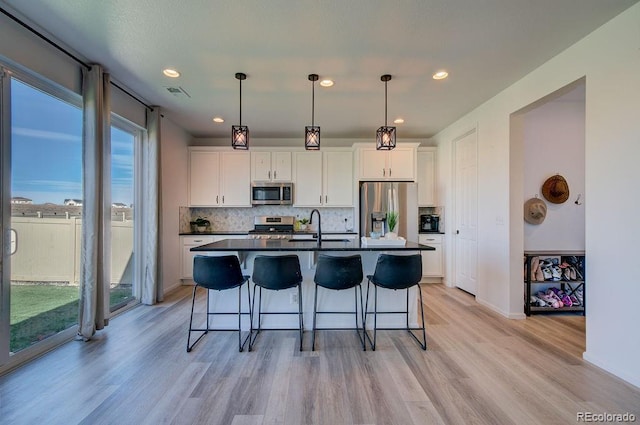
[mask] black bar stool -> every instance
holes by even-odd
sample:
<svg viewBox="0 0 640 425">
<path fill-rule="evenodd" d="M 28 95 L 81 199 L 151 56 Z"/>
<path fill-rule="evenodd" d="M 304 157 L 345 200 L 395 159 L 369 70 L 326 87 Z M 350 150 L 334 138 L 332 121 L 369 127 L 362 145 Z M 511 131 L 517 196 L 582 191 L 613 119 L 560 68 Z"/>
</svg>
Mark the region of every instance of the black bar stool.
<svg viewBox="0 0 640 425">
<path fill-rule="evenodd" d="M 368 280 L 365 310 L 365 322 L 368 307 L 369 293 L 369 286 L 372 282 L 374 286 L 374 329 L 373 342 L 365 329 L 365 334 L 371 345 L 371 349 L 375 351 L 376 343 L 377 314 L 406 314 L 406 328 L 383 328 L 386 329 L 406 329 L 421 347 L 424 350 L 426 350 L 426 335 L 424 317 L 424 310 L 422 300 L 422 294 L 419 287 L 419 283 L 422 277 L 422 258 L 420 254 L 410 255 L 398 255 L 380 254 L 378 258 L 374 274 L 367 276 Z M 406 289 L 407 293 L 406 311 L 385 311 L 381 312 L 377 311 L 377 287 L 395 290 Z M 420 303 L 422 323 L 422 328 L 409 328 L 409 288 L 418 285 L 418 292 L 420 296 Z M 422 330 L 423 341 L 420 341 L 413 332 L 415 330 Z"/>
<path fill-rule="evenodd" d="M 350 330 L 356 330 L 364 351 L 366 347 L 364 332 L 364 316 L 362 313 L 362 327 L 359 327 L 358 308 L 358 287 L 360 290 L 360 307 L 363 314 L 363 296 L 361 284 L 363 277 L 361 256 L 359 255 L 338 257 L 319 254 L 314 278 L 315 286 L 312 340 L 312 350 L 315 350 L 315 333 L 317 329 L 334 329 L 332 328 L 316 328 L 316 314 L 344 314 L 355 313 L 356 327 Z M 354 288 L 355 312 L 333 311 L 318 311 L 317 307 L 318 287 L 334 290 L 342 290 Z M 359 333 L 362 329 L 362 335 Z"/>
<path fill-rule="evenodd" d="M 216 315 L 223 315 L 238 314 L 238 331 L 239 351 L 242 352 L 245 344 L 250 339 L 252 332 L 252 315 L 249 284 L 248 284 L 250 276 L 242 275 L 238 257 L 234 255 L 220 256 L 216 257 L 197 255 L 194 257 L 193 278 L 196 284 L 193 290 L 192 302 L 187 344 L 187 352 L 190 352 L 195 345 L 210 331 L 215 331 L 232 330 L 230 329 L 214 329 L 209 326 L 209 316 Z M 210 307 L 209 290 L 221 291 L 238 287 L 238 312 L 211 312 Z M 206 328 L 193 328 L 193 317 L 196 293 L 197 287 L 202 287 L 206 289 L 206 302 L 207 306 L 206 313 Z M 249 333 L 243 342 L 241 335 L 241 318 L 243 314 L 249 314 L 250 318 L 250 328 Z M 247 282 L 247 297 L 249 308 L 249 313 L 241 313 L 241 287 Z M 203 332 L 191 345 L 190 339 L 192 332 Z M 251 344 L 249 344 L 249 350 L 251 350 Z"/>
<path fill-rule="evenodd" d="M 252 279 L 255 285 L 253 291 L 253 303 L 255 303 L 256 295 L 256 288 L 259 287 L 258 324 L 255 335 L 252 338 L 249 345 L 250 349 L 252 348 L 258 335 L 262 329 L 261 324 L 261 316 L 265 314 L 298 314 L 299 322 L 300 346 L 302 352 L 303 336 L 302 297 L 302 276 L 298 255 L 264 256 L 260 255 L 255 257 L 253 271 Z M 262 289 L 272 290 L 276 291 L 298 287 L 298 312 L 262 312 L 261 308 L 262 300 Z M 252 311 L 254 307 L 252 303 Z"/>
</svg>

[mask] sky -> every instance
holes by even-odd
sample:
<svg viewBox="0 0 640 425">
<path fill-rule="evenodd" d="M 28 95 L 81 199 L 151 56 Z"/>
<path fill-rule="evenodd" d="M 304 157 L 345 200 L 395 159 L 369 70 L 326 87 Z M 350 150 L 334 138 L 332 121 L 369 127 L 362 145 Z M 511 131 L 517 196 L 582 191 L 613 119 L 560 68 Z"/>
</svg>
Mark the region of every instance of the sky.
<svg viewBox="0 0 640 425">
<path fill-rule="evenodd" d="M 31 199 L 34 204 L 48 203 L 63 204 L 65 199 L 82 199 L 82 109 L 62 101 L 17 80 L 12 77 L 11 84 L 11 131 L 12 143 L 11 162 L 12 166 L 11 177 L 12 197 L 23 197 Z M 129 205 L 133 203 L 133 167 L 134 135 L 111 126 L 112 201 Z"/>
</svg>

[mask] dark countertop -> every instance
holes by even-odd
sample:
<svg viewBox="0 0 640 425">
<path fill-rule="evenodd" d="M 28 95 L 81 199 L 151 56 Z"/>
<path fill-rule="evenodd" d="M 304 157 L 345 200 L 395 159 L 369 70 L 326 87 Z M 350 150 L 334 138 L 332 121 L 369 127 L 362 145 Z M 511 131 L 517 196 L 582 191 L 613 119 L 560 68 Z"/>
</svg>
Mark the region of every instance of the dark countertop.
<svg viewBox="0 0 640 425">
<path fill-rule="evenodd" d="M 440 231 L 419 231 L 419 234 L 445 234 L 444 232 Z"/>
<path fill-rule="evenodd" d="M 360 239 L 349 240 L 348 242 L 323 242 L 319 247 L 317 242 L 312 241 L 290 242 L 286 240 L 244 239 L 227 239 L 199 246 L 190 249 L 190 251 L 200 252 L 223 251 L 425 251 L 436 250 L 433 247 L 412 242 L 407 241 L 405 246 L 375 245 L 363 246 Z"/>
<path fill-rule="evenodd" d="M 250 232 L 246 231 L 211 231 L 209 232 L 182 232 L 178 234 L 181 236 L 196 236 L 219 235 L 246 235 Z M 323 231 L 322 234 L 325 235 L 331 235 L 342 234 L 357 235 L 357 232 L 337 231 Z M 316 235 L 317 232 L 311 231 L 294 231 L 293 234 L 298 235 Z"/>
</svg>

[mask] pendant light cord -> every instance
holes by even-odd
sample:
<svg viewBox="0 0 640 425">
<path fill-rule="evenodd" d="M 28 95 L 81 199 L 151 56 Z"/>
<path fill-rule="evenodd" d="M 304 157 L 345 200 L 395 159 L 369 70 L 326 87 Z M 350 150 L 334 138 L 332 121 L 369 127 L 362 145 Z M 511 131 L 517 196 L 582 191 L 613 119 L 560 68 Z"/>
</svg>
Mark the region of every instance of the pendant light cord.
<svg viewBox="0 0 640 425">
<path fill-rule="evenodd" d="M 312 126 L 314 126 L 314 121 L 315 103 L 314 89 L 315 87 L 315 81 L 312 81 Z"/>
<path fill-rule="evenodd" d="M 240 120 L 239 125 L 242 126 L 242 79 L 239 79 L 240 91 L 239 89 L 240 95 Z"/>
<path fill-rule="evenodd" d="M 385 127 L 387 127 L 387 81 L 385 81 Z"/>
</svg>

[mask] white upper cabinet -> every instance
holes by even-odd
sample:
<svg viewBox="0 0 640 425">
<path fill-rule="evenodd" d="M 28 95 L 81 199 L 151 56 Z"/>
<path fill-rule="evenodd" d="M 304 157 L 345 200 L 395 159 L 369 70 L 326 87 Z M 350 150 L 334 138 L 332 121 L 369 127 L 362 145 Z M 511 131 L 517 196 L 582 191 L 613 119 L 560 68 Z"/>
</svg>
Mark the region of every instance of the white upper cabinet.
<svg viewBox="0 0 640 425">
<path fill-rule="evenodd" d="M 292 181 L 292 153 L 285 151 L 276 151 L 272 152 L 258 151 L 251 151 L 251 180 L 256 181 Z"/>
<path fill-rule="evenodd" d="M 415 155 L 416 149 L 412 147 L 402 147 L 398 146 L 394 149 L 389 151 L 384 151 L 376 150 L 375 147 L 360 148 L 360 156 L 359 177 L 363 180 L 390 180 L 415 181 L 415 163 L 416 159 Z"/>
<path fill-rule="evenodd" d="M 294 199 L 294 206 L 299 206 L 312 207 L 322 206 L 322 152 L 317 151 L 309 152 L 294 152 L 295 162 Z"/>
<path fill-rule="evenodd" d="M 353 207 L 353 152 L 349 150 L 334 150 L 336 151 L 295 152 L 294 205 L 308 207 Z"/>
<path fill-rule="evenodd" d="M 419 206 L 436 206 L 436 148 L 422 148 L 418 150 L 417 157 L 417 172 L 418 194 L 418 202 Z"/>
<path fill-rule="evenodd" d="M 200 147 L 198 148 L 190 148 L 189 155 L 189 206 L 236 207 L 251 207 L 250 196 L 250 156 L 248 152 L 229 152 Z"/>
<path fill-rule="evenodd" d="M 353 207 L 353 152 L 349 151 L 323 151 L 323 176 L 324 198 L 324 206 L 349 207 Z"/>
</svg>

